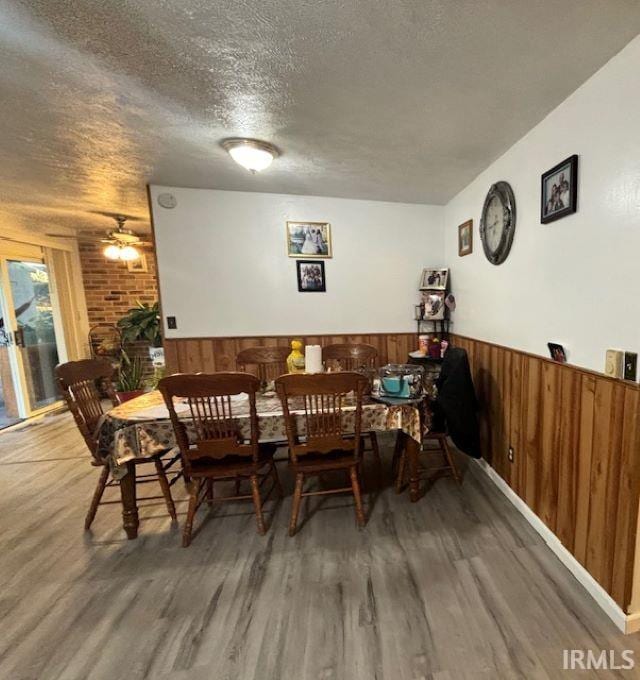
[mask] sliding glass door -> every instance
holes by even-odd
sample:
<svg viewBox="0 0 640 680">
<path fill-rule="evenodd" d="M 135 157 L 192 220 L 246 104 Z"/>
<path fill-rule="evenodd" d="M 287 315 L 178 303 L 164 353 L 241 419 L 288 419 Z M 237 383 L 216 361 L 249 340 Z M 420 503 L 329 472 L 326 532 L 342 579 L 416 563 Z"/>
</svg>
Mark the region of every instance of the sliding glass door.
<svg viewBox="0 0 640 680">
<path fill-rule="evenodd" d="M 41 249 L 23 247 L 12 256 L 11 251 L 0 256 L 0 313 L 2 318 L 0 332 L 0 427 L 4 427 L 30 416 L 59 405 L 60 401 L 56 385 L 54 370 L 60 359 L 60 346 L 56 331 L 56 318 L 57 314 L 48 267 L 44 260 Z"/>
</svg>

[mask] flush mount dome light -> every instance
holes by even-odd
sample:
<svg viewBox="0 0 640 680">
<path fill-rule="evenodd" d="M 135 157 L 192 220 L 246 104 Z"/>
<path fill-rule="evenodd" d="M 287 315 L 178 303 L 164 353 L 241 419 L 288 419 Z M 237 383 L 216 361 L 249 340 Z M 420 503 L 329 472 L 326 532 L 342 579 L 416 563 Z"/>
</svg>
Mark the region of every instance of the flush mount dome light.
<svg viewBox="0 0 640 680">
<path fill-rule="evenodd" d="M 237 163 L 253 173 L 266 169 L 279 154 L 278 150 L 271 144 L 257 140 L 240 138 L 232 138 L 221 141 L 222 146 Z"/>
</svg>

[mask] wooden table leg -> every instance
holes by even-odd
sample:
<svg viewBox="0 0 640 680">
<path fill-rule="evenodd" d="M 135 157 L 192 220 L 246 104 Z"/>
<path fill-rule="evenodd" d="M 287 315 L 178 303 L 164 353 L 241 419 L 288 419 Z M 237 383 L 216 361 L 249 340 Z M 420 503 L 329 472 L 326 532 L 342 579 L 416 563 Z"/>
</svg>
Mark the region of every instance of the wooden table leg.
<svg viewBox="0 0 640 680">
<path fill-rule="evenodd" d="M 419 500 L 420 492 L 419 461 L 420 443 L 405 433 L 404 435 L 405 443 L 405 453 L 409 467 L 410 485 L 410 498 L 411 502 L 415 502 Z"/>
<path fill-rule="evenodd" d="M 121 478 L 120 485 L 122 505 L 123 527 L 127 535 L 127 539 L 137 539 L 139 522 L 136 495 L 136 465 L 131 461 L 127 463 L 127 472 L 125 476 Z"/>
</svg>

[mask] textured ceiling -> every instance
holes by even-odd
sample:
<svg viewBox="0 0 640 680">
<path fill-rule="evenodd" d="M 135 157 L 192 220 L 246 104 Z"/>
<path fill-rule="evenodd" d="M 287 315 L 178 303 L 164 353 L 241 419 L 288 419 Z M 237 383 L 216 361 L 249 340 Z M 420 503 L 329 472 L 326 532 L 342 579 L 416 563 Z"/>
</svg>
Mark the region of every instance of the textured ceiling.
<svg viewBox="0 0 640 680">
<path fill-rule="evenodd" d="M 111 226 L 107 219 L 91 211 L 119 211 L 147 218 L 145 183 L 212 188 L 298 193 L 426 203 L 444 203 L 640 32 L 640 3 L 633 0 L 35 0 L 0 0 L 0 224 L 21 224 L 34 228 Z M 254 136 L 275 143 L 284 153 L 264 174 L 253 176 L 234 164 L 217 143 L 226 136 Z"/>
</svg>

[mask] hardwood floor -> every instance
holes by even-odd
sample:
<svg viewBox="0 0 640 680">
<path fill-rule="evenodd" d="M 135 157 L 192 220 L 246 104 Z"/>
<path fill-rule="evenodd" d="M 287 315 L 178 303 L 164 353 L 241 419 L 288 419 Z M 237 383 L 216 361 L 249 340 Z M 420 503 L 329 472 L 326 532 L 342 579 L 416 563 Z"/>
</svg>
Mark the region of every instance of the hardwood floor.
<svg viewBox="0 0 640 680">
<path fill-rule="evenodd" d="M 68 414 L 50 417 L 24 429 L 0 433 L 0 528 L 4 546 L 0 554 L 0 618 L 0 678 L 9 680 L 232 679 L 456 680 L 493 678 L 638 677 L 637 672 L 562 672 L 562 649 L 633 650 L 640 664 L 640 637 L 622 636 L 490 481 L 468 472 L 460 489 L 450 478 L 437 481 L 416 505 L 393 492 L 386 468 L 382 490 L 376 486 L 375 467 L 371 462 L 367 479 L 369 522 L 364 530 L 357 530 L 350 497 L 321 497 L 303 505 L 301 530 L 293 539 L 286 535 L 290 495 L 278 506 L 266 504 L 273 525 L 265 536 L 257 535 L 251 503 L 224 504 L 199 513 L 195 523 L 204 524 L 187 550 L 180 547 L 180 527 L 171 523 L 161 499 L 141 508 L 140 538 L 127 542 L 122 530 L 119 504 L 100 508 L 91 533 L 83 533 L 83 521 L 97 475 Z M 179 484 L 179 520 L 184 521 L 186 496 Z M 390 459 L 392 439 L 381 437 L 386 464 Z M 282 463 L 282 478 L 290 494 L 292 483 Z M 142 494 L 154 494 L 147 484 Z"/>
</svg>

